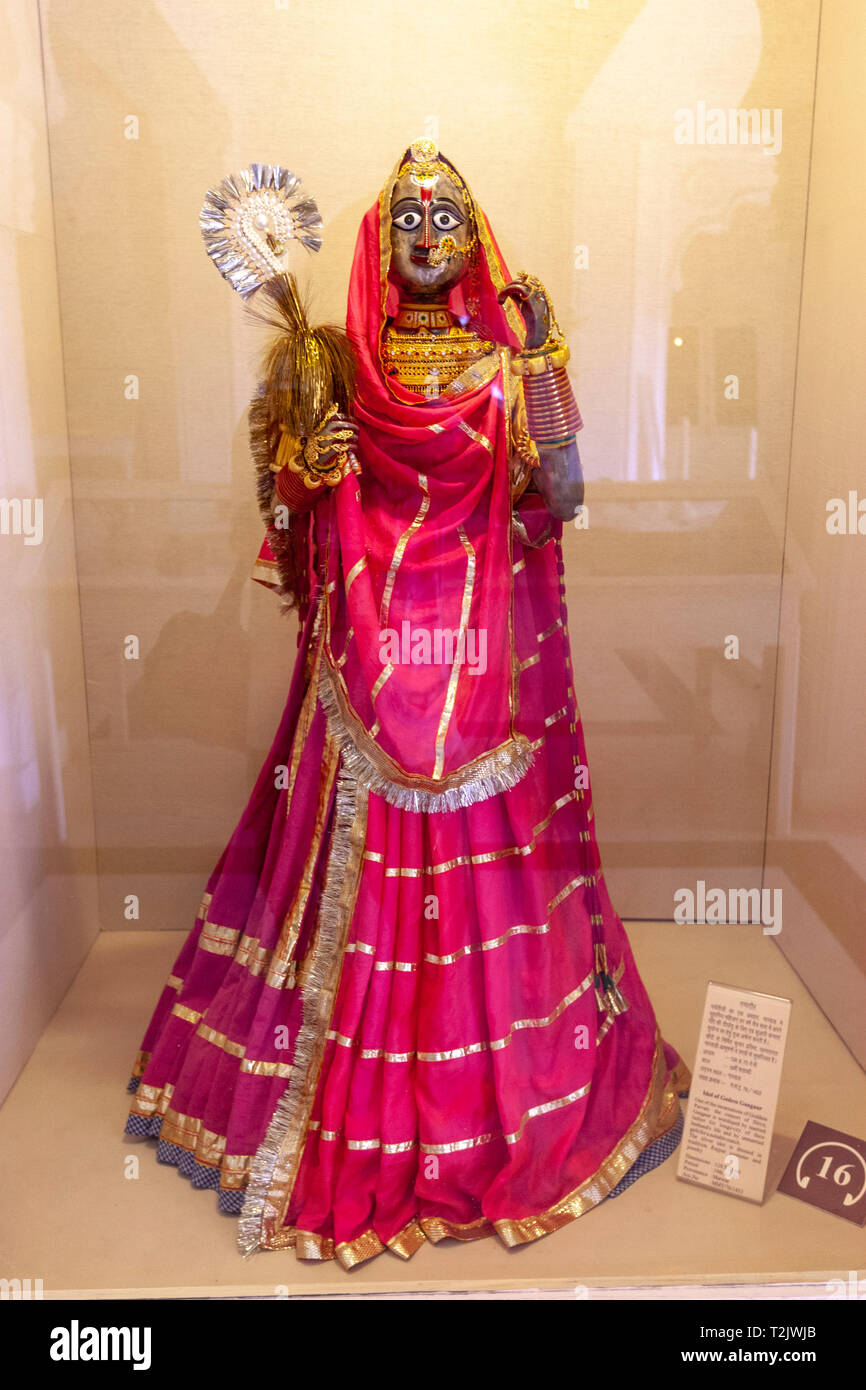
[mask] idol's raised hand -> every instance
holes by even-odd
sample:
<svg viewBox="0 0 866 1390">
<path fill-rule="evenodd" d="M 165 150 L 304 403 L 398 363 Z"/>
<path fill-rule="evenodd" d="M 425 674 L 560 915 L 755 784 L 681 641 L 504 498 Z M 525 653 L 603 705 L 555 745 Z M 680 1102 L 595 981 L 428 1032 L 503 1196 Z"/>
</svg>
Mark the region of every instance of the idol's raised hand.
<svg viewBox="0 0 866 1390">
<path fill-rule="evenodd" d="M 500 305 L 510 298 L 517 306 L 526 324 L 526 335 L 525 348 L 529 350 L 539 348 L 546 342 L 550 332 L 552 320 L 548 298 L 542 289 L 531 281 L 527 279 L 520 278 L 507 284 L 497 296 Z"/>
</svg>

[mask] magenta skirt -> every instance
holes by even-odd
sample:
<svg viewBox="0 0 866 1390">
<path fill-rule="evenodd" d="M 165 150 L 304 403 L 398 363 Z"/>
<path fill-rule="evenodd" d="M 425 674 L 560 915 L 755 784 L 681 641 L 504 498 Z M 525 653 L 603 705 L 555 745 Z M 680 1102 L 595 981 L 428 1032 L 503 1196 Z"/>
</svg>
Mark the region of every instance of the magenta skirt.
<svg viewBox="0 0 866 1390">
<path fill-rule="evenodd" d="M 537 545 L 515 544 L 514 628 L 520 671 L 520 717 L 534 744 L 534 766 L 516 786 L 477 804 L 442 814 L 401 810 L 357 784 L 342 761 L 318 696 L 317 665 L 321 658 L 313 604 L 283 718 L 248 805 L 207 886 L 196 920 L 163 989 L 134 1065 L 127 1133 L 158 1138 L 158 1160 L 176 1165 L 196 1186 L 218 1189 L 220 1209 L 238 1215 L 241 1251 L 291 1246 L 301 1259 L 337 1259 L 347 1269 L 386 1249 L 407 1259 L 426 1239 L 500 1237 L 509 1247 L 531 1242 L 581 1215 L 669 1155 L 678 1140 L 689 1071 L 660 1033 L 625 932 L 608 896 L 597 850 L 583 736 L 572 684 L 558 525 L 536 519 Z"/>
</svg>

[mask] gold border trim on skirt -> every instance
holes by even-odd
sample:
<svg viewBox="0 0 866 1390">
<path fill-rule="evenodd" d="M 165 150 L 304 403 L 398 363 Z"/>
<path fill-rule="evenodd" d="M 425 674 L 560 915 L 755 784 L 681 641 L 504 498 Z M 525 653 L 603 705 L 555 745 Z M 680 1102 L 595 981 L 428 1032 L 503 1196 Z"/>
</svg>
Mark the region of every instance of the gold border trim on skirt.
<svg viewBox="0 0 866 1390">
<path fill-rule="evenodd" d="M 668 1074 L 661 1037 L 657 1030 L 651 1081 L 637 1118 L 594 1174 L 566 1197 L 543 1212 L 528 1217 L 491 1221 L 483 1216 L 463 1225 L 437 1217 L 414 1217 L 393 1237 L 384 1243 L 371 1228 L 349 1241 L 335 1245 L 332 1238 L 286 1226 L 281 1229 L 271 1247 L 294 1247 L 297 1259 L 336 1260 L 346 1271 L 388 1249 L 408 1260 L 427 1239 L 435 1243 L 445 1239 L 475 1240 L 498 1236 L 509 1247 L 530 1243 L 552 1233 L 601 1203 L 633 1166 L 642 1152 L 674 1126 L 680 1109 L 679 1093 L 688 1089 L 692 1074 L 683 1060 Z"/>
</svg>

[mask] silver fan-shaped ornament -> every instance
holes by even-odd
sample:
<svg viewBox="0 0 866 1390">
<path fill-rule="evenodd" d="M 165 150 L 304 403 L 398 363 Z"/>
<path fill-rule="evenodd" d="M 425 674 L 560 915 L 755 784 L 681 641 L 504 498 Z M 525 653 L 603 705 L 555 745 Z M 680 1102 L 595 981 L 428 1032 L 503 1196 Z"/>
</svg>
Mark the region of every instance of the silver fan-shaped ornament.
<svg viewBox="0 0 866 1390">
<path fill-rule="evenodd" d="M 315 201 L 306 195 L 297 176 L 281 167 L 253 163 L 247 168 L 224 179 L 219 186 L 208 191 L 200 215 L 200 227 L 207 252 L 222 275 L 245 300 L 268 279 L 285 271 L 288 242 L 297 240 L 310 251 L 318 251 L 322 244 L 322 220 Z"/>
</svg>

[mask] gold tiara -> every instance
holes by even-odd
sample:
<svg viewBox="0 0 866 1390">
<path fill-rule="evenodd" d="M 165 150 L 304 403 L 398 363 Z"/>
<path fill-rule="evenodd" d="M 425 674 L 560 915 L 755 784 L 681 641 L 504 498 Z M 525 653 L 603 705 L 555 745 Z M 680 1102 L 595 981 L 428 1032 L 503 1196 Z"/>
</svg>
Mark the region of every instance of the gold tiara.
<svg viewBox="0 0 866 1390">
<path fill-rule="evenodd" d="M 435 180 L 439 174 L 445 174 L 455 183 L 460 190 L 466 206 L 471 210 L 471 199 L 465 184 L 456 169 L 441 155 L 436 142 L 427 137 L 414 140 L 409 146 L 408 157 L 404 159 L 398 171 L 398 178 L 409 172 L 413 182 L 420 186 Z"/>
</svg>

